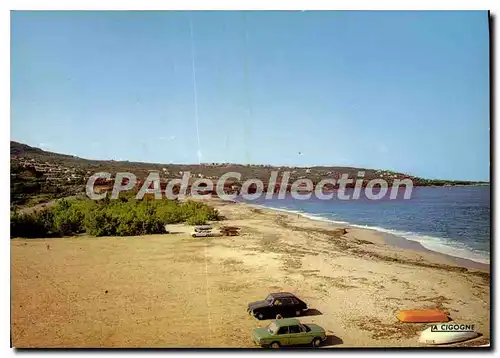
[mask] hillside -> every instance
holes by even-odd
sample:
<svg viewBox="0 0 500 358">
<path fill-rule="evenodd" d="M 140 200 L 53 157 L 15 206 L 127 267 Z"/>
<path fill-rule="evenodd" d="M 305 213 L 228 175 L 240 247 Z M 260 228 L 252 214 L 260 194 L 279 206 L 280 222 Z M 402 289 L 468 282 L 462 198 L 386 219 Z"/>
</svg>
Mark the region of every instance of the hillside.
<svg viewBox="0 0 500 358">
<path fill-rule="evenodd" d="M 105 171 L 113 174 L 117 172 L 130 172 L 135 174 L 138 179 L 143 179 L 152 171 L 160 171 L 162 180 L 182 177 L 182 173 L 189 171 L 193 179 L 202 177 L 215 180 L 225 173 L 232 171 L 242 173 L 242 180 L 257 178 L 266 183 L 269 179 L 271 171 L 290 171 L 290 182 L 300 178 L 309 178 L 315 183 L 325 178 L 339 178 L 342 173 L 347 173 L 352 178 L 356 178 L 359 171 L 365 171 L 365 182 L 375 178 L 384 178 L 390 183 L 393 179 L 411 178 L 416 186 L 445 185 L 463 185 L 480 184 L 475 182 L 461 181 L 429 180 L 391 171 L 374 169 L 332 166 L 300 167 L 278 167 L 266 165 L 245 165 L 228 163 L 186 164 L 168 164 L 105 160 L 95 160 L 85 159 L 74 156 L 47 151 L 21 143 L 11 141 L 11 203 L 16 204 L 30 204 L 50 199 L 84 192 L 84 185 L 89 176 L 97 172 Z"/>
<path fill-rule="evenodd" d="M 218 177 L 229 171 L 237 171 L 241 173 L 244 178 L 259 178 L 267 180 L 272 170 L 294 170 L 300 175 L 305 174 L 312 179 L 321 175 L 327 175 L 327 172 L 336 172 L 347 173 L 354 175 L 360 170 L 366 171 L 366 177 L 375 176 L 378 171 L 373 169 L 366 169 L 347 167 L 325 166 L 320 166 L 307 168 L 297 167 L 278 167 L 266 165 L 246 165 L 230 163 L 208 163 L 199 165 L 193 164 L 166 164 L 123 161 L 105 160 L 91 160 L 69 155 L 45 151 L 41 149 L 13 141 L 11 141 L 11 157 L 13 160 L 28 159 L 33 159 L 38 163 L 43 163 L 48 162 L 54 164 L 69 166 L 82 170 L 106 171 L 111 173 L 121 171 L 131 171 L 139 177 L 147 175 L 149 171 L 166 169 L 171 177 L 176 177 L 176 172 L 183 171 L 188 171 L 196 175 L 201 174 L 207 177 L 214 176 Z M 392 174 L 406 175 L 399 173 L 389 172 Z"/>
</svg>

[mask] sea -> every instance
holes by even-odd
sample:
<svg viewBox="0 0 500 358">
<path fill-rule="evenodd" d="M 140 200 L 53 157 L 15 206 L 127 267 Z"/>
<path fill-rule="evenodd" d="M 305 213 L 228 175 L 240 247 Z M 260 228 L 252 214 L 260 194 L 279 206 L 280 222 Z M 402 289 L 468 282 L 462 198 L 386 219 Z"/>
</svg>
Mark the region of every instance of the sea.
<svg viewBox="0 0 500 358">
<path fill-rule="evenodd" d="M 370 229 L 420 243 L 425 249 L 486 264 L 490 262 L 491 219 L 490 206 L 490 187 L 486 185 L 476 186 L 415 187 L 409 199 L 403 200 L 401 194 L 398 199 L 368 200 L 362 196 L 357 200 L 340 200 L 335 196 L 330 200 L 321 200 L 312 195 L 311 199 L 303 200 L 295 199 L 289 195 L 283 199 L 278 199 L 276 193 L 273 199 L 265 199 L 265 194 L 257 199 L 246 202 L 268 208 L 297 214 L 312 219 L 361 228 Z"/>
</svg>

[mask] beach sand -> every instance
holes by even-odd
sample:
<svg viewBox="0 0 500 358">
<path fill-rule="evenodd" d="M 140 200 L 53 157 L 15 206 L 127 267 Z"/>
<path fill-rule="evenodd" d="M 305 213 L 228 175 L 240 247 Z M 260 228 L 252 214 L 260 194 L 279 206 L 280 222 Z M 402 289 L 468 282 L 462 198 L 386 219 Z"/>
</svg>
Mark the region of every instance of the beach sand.
<svg viewBox="0 0 500 358">
<path fill-rule="evenodd" d="M 455 322 L 474 324 L 481 337 L 459 345 L 466 346 L 487 344 L 490 336 L 490 287 L 489 266 L 449 257 L 407 243 L 394 246 L 389 237 L 373 231 L 313 220 L 297 215 L 259 208 L 246 204 L 210 200 L 226 219 L 213 225 L 241 226 L 241 236 L 191 239 L 192 226 L 170 225 L 172 234 L 121 238 L 100 238 L 83 237 L 55 239 L 11 239 L 12 307 L 12 339 L 14 347 L 252 347 L 251 329 L 267 325 L 271 321 L 258 321 L 246 313 L 247 302 L 263 299 L 270 292 L 289 291 L 304 299 L 311 309 L 300 321 L 316 323 L 327 329 L 328 338 L 323 347 L 419 347 L 418 335 L 427 325 L 399 323 L 395 314 L 402 309 L 438 308 L 445 310 Z"/>
</svg>

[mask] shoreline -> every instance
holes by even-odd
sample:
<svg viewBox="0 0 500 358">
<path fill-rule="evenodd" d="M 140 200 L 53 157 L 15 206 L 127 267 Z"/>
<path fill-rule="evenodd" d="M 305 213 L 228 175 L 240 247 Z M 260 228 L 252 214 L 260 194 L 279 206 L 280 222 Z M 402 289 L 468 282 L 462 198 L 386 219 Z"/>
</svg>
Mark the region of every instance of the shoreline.
<svg viewBox="0 0 500 358">
<path fill-rule="evenodd" d="M 11 239 L 11 324 L 13 345 L 19 348 L 35 347 L 64 348 L 74 347 L 131 348 L 159 347 L 212 348 L 252 348 L 251 331 L 268 323 L 251 319 L 246 310 L 247 302 L 262 299 L 272 292 L 290 292 L 305 300 L 310 310 L 299 320 L 320 325 L 331 337 L 324 344 L 325 348 L 424 347 L 417 338 L 426 325 L 403 323 L 397 319 L 398 311 L 410 309 L 438 309 L 445 312 L 455 323 L 474 324 L 481 337 L 451 346 L 467 347 L 487 344 L 490 340 L 490 274 L 484 270 L 465 267 L 443 255 L 398 248 L 387 243 L 387 237 L 376 231 L 328 223 L 244 203 L 209 199 L 205 202 L 219 211 L 222 221 L 209 222 L 216 231 L 223 226 L 239 226 L 240 235 L 197 238 L 190 236 L 195 226 L 184 224 L 168 224 L 169 234 L 122 237 L 92 237 L 88 235 L 45 239 Z"/>
<path fill-rule="evenodd" d="M 395 316 L 398 311 L 406 309 L 438 309 L 446 312 L 453 322 L 475 324 L 482 337 L 462 343 L 466 346 L 489 343 L 489 321 L 490 265 L 484 264 L 431 251 L 415 242 L 373 230 L 311 219 L 302 215 L 247 203 L 212 200 L 213 205 L 224 215 L 224 225 L 240 226 L 242 234 L 241 239 L 231 239 L 251 246 L 255 239 L 260 241 L 262 255 L 276 255 L 283 260 L 286 275 L 292 282 L 283 286 L 284 290 L 298 293 L 316 301 L 320 311 L 332 312 L 329 322 L 338 322 L 341 316 L 343 334 L 352 342 L 368 339 L 367 332 L 374 332 L 371 338 L 382 341 L 388 346 L 418 346 L 414 340 L 423 328 L 417 325 L 406 324 L 402 326 Z M 310 294 L 311 290 L 320 290 L 326 286 L 329 291 L 323 296 L 317 297 Z M 359 346 L 352 343 L 345 342 L 347 346 Z M 271 270 L 266 261 L 266 270 Z"/>
<path fill-rule="evenodd" d="M 268 210 L 272 212 L 285 214 L 291 217 L 298 216 L 313 223 L 320 223 L 320 227 L 328 226 L 333 229 L 344 228 L 348 228 L 363 236 L 365 240 L 382 243 L 396 251 L 401 251 L 422 256 L 422 260 L 435 264 L 443 264 L 456 266 L 474 270 L 478 270 L 490 273 L 490 264 L 456 256 L 429 249 L 417 241 L 407 239 L 407 238 L 390 233 L 376 230 L 376 228 L 362 227 L 346 222 L 336 221 L 320 218 L 316 219 L 311 217 L 311 215 L 307 213 L 285 209 L 268 207 L 263 205 L 246 203 L 247 202 L 234 201 L 234 203 L 262 210 Z M 215 201 L 228 202 L 220 199 L 215 199 Z M 214 201 L 214 198 L 208 200 Z"/>
<path fill-rule="evenodd" d="M 424 246 L 419 242 L 407 239 L 406 238 L 391 234 L 381 233 L 384 237 L 387 244 L 403 249 L 426 253 L 430 255 L 434 255 L 441 256 L 446 259 L 455 262 L 459 266 L 468 268 L 477 269 L 489 272 L 490 270 L 490 264 L 481 262 L 475 261 L 471 259 L 463 258 L 447 254 L 429 249 Z"/>
</svg>

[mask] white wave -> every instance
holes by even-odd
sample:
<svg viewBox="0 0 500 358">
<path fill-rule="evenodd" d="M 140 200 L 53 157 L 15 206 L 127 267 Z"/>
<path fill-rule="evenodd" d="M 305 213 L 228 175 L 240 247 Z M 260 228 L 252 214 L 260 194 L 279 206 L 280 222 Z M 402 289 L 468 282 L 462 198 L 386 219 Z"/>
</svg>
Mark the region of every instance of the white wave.
<svg viewBox="0 0 500 358">
<path fill-rule="evenodd" d="M 300 215 L 306 218 L 313 220 L 321 221 L 325 222 L 329 222 L 334 224 L 345 225 L 350 225 L 350 223 L 349 222 L 336 220 L 331 219 L 316 215 L 309 214 L 305 213 L 301 213 Z"/>
<path fill-rule="evenodd" d="M 486 252 L 472 249 L 461 243 L 449 239 L 417 234 L 413 233 L 409 233 L 408 235 L 400 235 L 408 240 L 419 242 L 423 246 L 429 250 L 457 257 L 471 260 L 479 263 L 490 264 L 490 254 Z"/>
<path fill-rule="evenodd" d="M 284 212 L 301 216 L 313 220 L 325 222 L 329 222 L 333 224 L 346 225 L 357 228 L 372 230 L 392 235 L 420 243 L 426 249 L 443 254 L 486 264 L 490 264 L 490 253 L 471 249 L 464 244 L 450 239 L 418 234 L 417 233 L 394 230 L 376 226 L 353 224 L 346 221 L 335 220 L 322 216 L 326 214 L 315 214 L 284 208 L 278 208 L 261 205 L 253 205 L 265 209 L 270 209 L 276 211 Z"/>
<path fill-rule="evenodd" d="M 414 241 L 419 243 L 426 249 L 443 254 L 486 264 L 490 264 L 489 253 L 477 251 L 470 248 L 463 244 L 448 238 L 436 237 L 427 235 L 423 235 L 411 232 L 406 232 L 374 226 L 350 224 L 350 226 L 359 228 L 372 230 L 389 234 L 403 238 L 410 241 Z"/>
</svg>

